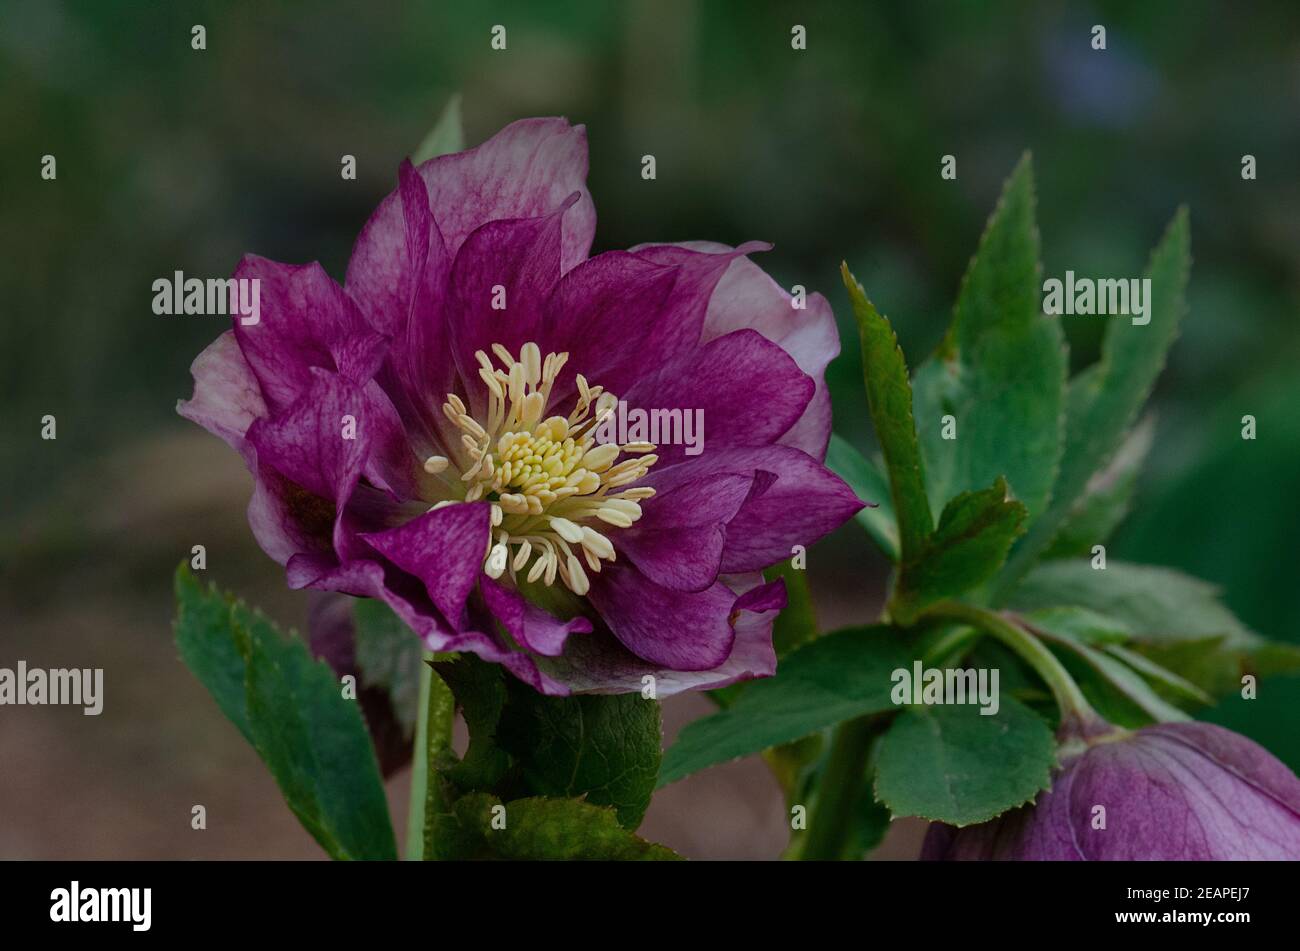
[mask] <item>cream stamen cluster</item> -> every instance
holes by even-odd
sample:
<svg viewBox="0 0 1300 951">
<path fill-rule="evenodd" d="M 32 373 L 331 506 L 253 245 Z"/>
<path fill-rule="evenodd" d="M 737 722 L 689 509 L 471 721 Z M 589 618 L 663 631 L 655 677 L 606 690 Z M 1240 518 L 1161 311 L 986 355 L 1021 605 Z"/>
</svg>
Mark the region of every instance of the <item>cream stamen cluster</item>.
<svg viewBox="0 0 1300 951">
<path fill-rule="evenodd" d="M 492 525 L 484 570 L 493 579 L 506 574 L 551 586 L 557 577 L 573 592 L 582 596 L 590 589 L 586 568 L 599 573 L 602 561 L 615 561 L 614 543 L 589 523 L 596 520 L 614 528 L 627 528 L 641 517 L 640 503 L 655 493 L 650 487 L 622 488 L 642 479 L 657 460 L 652 443 L 596 444 L 596 429 L 616 410 L 617 398 L 577 374 L 578 399 L 570 415 L 544 417 L 556 379 L 569 358 L 566 352 L 548 354 L 544 360 L 536 343 L 523 344 L 518 360 L 500 343 L 491 348 L 503 367 L 497 367 L 484 351 L 476 352 L 479 374 L 488 391 L 487 422 L 475 420 L 460 397 L 449 393 L 441 409 L 461 433 L 461 481 L 466 484 L 464 501 L 490 500 Z M 447 458 L 435 455 L 425 462 L 426 471 L 439 474 L 451 464 Z"/>
</svg>

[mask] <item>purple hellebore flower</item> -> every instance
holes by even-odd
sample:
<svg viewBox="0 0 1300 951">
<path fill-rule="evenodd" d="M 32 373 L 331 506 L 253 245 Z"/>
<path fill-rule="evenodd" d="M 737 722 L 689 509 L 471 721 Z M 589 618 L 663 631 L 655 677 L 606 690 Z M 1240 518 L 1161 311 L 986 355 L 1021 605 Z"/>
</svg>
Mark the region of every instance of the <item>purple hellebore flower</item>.
<svg viewBox="0 0 1300 951">
<path fill-rule="evenodd" d="M 1024 806 L 986 823 L 959 829 L 940 824 L 932 825 L 922 851 L 922 859 L 965 860 L 1235 860 L 1300 858 L 1300 779 L 1259 745 L 1222 727 L 1197 721 L 1154 724 L 1135 731 L 1111 731 L 1091 737 L 1083 751 L 1068 758 L 1052 784 L 1034 805 Z M 1105 828 L 1098 828 L 1098 807 L 1104 807 Z"/>
<path fill-rule="evenodd" d="M 261 280 L 260 322 L 246 325 L 239 319 L 194 361 L 195 394 L 178 411 L 238 449 L 255 479 L 249 522 L 261 547 L 286 568 L 289 585 L 381 599 L 435 651 L 468 651 L 500 664 L 542 693 L 634 691 L 652 674 L 660 696 L 774 673 L 771 625 L 785 598 L 782 583 L 764 584 L 761 572 L 848 520 L 863 504 L 823 463 L 830 432 L 830 403 L 823 372 L 840 347 L 829 304 L 814 293 L 803 309 L 746 256 L 768 245 L 649 245 L 587 257 L 595 227 L 583 127 L 550 118 L 517 121 L 477 148 L 399 169 L 399 188 L 384 199 L 358 236 L 342 288 L 316 263 L 296 267 L 246 255 L 233 277 Z M 682 412 L 707 424 L 702 450 L 637 435 L 604 443 L 596 427 L 617 418 L 617 399 L 633 409 Z"/>
</svg>

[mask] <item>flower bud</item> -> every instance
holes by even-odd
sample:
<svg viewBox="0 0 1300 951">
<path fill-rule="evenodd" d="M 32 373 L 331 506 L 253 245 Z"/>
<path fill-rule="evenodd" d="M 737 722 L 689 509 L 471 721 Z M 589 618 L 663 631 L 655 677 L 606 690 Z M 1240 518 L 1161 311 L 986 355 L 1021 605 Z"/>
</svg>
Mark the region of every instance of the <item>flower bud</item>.
<svg viewBox="0 0 1300 951">
<path fill-rule="evenodd" d="M 1256 743 L 1223 728 L 1197 721 L 1152 725 L 1132 732 L 1118 730 L 1088 738 L 1082 751 L 1067 756 L 1050 789 L 1039 796 L 1036 803 L 1013 810 L 989 822 L 960 829 L 937 823 L 931 826 L 920 857 L 935 860 L 1247 860 L 1300 858 L 1300 782 L 1292 771 Z"/>
</svg>

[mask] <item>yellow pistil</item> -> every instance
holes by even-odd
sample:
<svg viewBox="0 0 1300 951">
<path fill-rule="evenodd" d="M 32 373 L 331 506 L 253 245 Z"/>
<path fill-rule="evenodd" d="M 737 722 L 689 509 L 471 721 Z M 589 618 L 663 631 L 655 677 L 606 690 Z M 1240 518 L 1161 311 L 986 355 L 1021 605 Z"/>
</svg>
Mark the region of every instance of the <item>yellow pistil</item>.
<svg viewBox="0 0 1300 951">
<path fill-rule="evenodd" d="M 658 459 L 651 443 L 596 444 L 596 429 L 617 408 L 617 398 L 577 374 L 578 400 L 570 415 L 544 417 L 555 381 L 568 360 L 568 353 L 550 353 L 543 359 L 536 343 L 523 344 L 518 360 L 500 343 L 491 348 L 501 364 L 498 368 L 483 350 L 475 354 L 488 395 L 487 421 L 476 420 L 459 397 L 449 393 L 441 409 L 461 432 L 460 479 L 466 486 L 464 501 L 489 500 L 492 504 L 491 532 L 483 570 L 494 579 L 506 574 L 551 586 L 557 577 L 576 594 L 585 595 L 590 588 L 586 568 L 599 573 L 602 561 L 614 562 L 617 553 L 605 527 L 627 528 L 641 517 L 640 503 L 655 494 L 651 487 L 623 488 L 642 479 Z M 432 475 L 457 462 L 433 456 L 424 466 Z M 601 532 L 591 522 L 605 523 Z"/>
</svg>

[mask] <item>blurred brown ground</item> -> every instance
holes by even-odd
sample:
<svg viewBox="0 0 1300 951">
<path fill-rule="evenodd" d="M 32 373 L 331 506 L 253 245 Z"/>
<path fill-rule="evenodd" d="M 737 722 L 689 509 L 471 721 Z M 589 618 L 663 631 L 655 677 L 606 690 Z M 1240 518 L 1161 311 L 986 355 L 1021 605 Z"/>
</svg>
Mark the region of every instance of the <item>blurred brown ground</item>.
<svg viewBox="0 0 1300 951">
<path fill-rule="evenodd" d="M 179 424 L 166 434 L 75 470 L 69 482 L 50 487 L 48 501 L 26 516 L 4 545 L 0 571 L 0 616 L 8 620 L 0 646 L 0 666 L 104 668 L 104 708 L 99 717 L 84 716 L 80 707 L 5 707 L 0 722 L 0 859 L 316 858 L 322 854 L 284 805 L 269 773 L 178 658 L 172 642 L 171 572 L 195 543 L 207 546 L 209 576 L 288 627 L 303 629 L 307 595 L 286 589 L 281 570 L 255 547 L 244 516 L 250 482 L 237 456 L 216 439 Z M 777 857 L 786 843 L 787 815 L 778 789 L 760 760 L 754 758 L 705 771 L 658 792 L 641 831 L 695 859 L 761 859 Z M 825 629 L 875 616 L 883 567 L 860 531 L 851 525 L 814 552 L 810 570 Z M 684 696 L 663 704 L 667 743 L 685 723 L 713 709 L 702 696 Z M 912 857 L 919 843 L 919 824 L 897 823 L 879 856 Z M 399 839 L 404 829 L 408 773 L 392 777 L 387 788 Z M 207 830 L 191 830 L 191 808 L 206 806 Z"/>
</svg>

